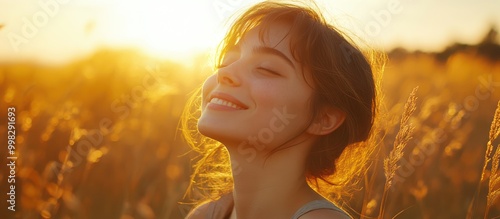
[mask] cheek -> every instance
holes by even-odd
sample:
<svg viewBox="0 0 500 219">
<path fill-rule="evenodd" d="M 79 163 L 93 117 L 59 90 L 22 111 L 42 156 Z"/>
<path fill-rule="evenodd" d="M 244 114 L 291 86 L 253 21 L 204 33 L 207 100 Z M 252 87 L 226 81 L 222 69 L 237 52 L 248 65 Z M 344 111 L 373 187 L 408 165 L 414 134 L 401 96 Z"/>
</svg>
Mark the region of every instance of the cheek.
<svg viewBox="0 0 500 219">
<path fill-rule="evenodd" d="M 214 89 L 217 84 L 217 76 L 214 74 L 206 79 L 202 87 L 202 109 L 204 109 L 206 105 L 207 104 L 206 99 L 210 92 Z"/>
<path fill-rule="evenodd" d="M 274 84 L 269 82 L 263 82 L 261 83 L 255 83 L 250 86 L 248 86 L 252 89 L 250 90 L 252 98 L 258 108 L 267 108 L 271 107 L 271 108 L 275 105 L 280 105 L 280 102 L 283 101 L 283 86 L 275 83 Z"/>
<path fill-rule="evenodd" d="M 252 96 L 255 102 L 258 116 L 265 123 L 264 126 L 275 117 L 280 118 L 280 121 L 286 120 L 285 124 L 289 124 L 294 127 L 302 127 L 310 118 L 309 100 L 312 94 L 312 91 L 309 87 L 301 86 L 301 84 L 289 83 L 277 84 L 279 83 L 264 83 L 252 87 Z M 286 118 L 294 118 L 289 120 L 284 119 L 284 114 Z"/>
<path fill-rule="evenodd" d="M 261 83 L 250 86 L 252 88 L 251 92 L 254 100 L 258 108 L 265 108 L 267 109 L 275 107 L 281 107 L 285 106 L 288 108 L 292 108 L 303 111 L 302 110 L 308 107 L 307 103 L 312 95 L 312 89 L 301 84 L 293 83 Z"/>
</svg>

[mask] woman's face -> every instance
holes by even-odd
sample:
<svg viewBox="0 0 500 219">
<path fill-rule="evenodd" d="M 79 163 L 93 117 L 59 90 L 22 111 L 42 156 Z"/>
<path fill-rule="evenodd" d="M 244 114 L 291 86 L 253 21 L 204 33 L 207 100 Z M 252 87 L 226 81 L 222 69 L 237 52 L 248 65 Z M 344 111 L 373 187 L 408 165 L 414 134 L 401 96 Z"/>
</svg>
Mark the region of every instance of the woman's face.
<svg viewBox="0 0 500 219">
<path fill-rule="evenodd" d="M 237 46 L 226 53 L 222 65 L 217 72 L 205 81 L 202 93 L 202 113 L 198 123 L 198 128 L 201 133 L 226 145 L 252 146 L 260 150 L 270 150 L 303 132 L 311 119 L 309 103 L 313 91 L 304 79 L 301 65 L 293 59 L 289 46 L 289 37 L 285 37 L 289 29 L 287 25 L 273 24 L 264 36 L 263 43 L 259 38 L 259 28 L 255 28 L 247 33 L 239 42 Z"/>
</svg>

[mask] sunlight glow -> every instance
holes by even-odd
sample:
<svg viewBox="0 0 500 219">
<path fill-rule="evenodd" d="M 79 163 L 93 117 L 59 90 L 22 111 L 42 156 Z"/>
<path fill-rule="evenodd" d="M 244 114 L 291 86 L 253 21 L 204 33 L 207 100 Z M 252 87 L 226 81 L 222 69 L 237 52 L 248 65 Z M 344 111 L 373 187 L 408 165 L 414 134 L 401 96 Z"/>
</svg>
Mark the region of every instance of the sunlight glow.
<svg viewBox="0 0 500 219">
<path fill-rule="evenodd" d="M 115 21 L 110 21 L 120 25 L 114 33 L 110 31 L 104 35 L 115 35 L 111 38 L 123 39 L 124 43 L 138 46 L 155 55 L 173 58 L 186 55 L 203 50 L 216 45 L 221 31 L 218 28 L 213 15 L 200 4 L 189 3 L 178 1 L 172 2 L 149 0 L 137 5 L 137 2 L 127 2 L 118 5 L 112 9 L 112 11 Z"/>
<path fill-rule="evenodd" d="M 28 3 L 24 2 L 0 0 L 0 60 L 40 60 L 44 62 L 63 62 L 87 56 L 104 47 L 120 48 L 125 47 L 137 48 L 159 58 L 182 60 L 200 52 L 213 51 L 224 35 L 229 17 L 262 0 L 194 0 L 178 1 L 144 0 L 139 2 L 130 0 L 41 0 Z M 493 24 L 499 26 L 500 14 L 495 13 L 500 10 L 500 4 L 494 4 L 486 0 L 480 0 L 473 3 L 468 0 L 435 2 L 427 1 L 386 0 L 365 1 L 356 0 L 316 0 L 319 8 L 323 9 L 327 19 L 342 29 L 359 37 L 370 45 L 375 45 L 387 50 L 399 46 L 410 49 L 417 49 L 431 51 L 439 50 L 454 42 L 477 43 Z M 449 8 L 453 4 L 457 7 Z"/>
</svg>

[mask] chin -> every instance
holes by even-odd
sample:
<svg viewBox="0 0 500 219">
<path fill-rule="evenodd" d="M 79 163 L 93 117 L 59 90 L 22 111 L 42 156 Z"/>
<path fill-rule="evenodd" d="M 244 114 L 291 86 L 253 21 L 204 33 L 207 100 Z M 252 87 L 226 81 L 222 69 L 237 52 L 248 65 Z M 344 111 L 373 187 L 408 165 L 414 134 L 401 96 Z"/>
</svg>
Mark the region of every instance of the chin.
<svg viewBox="0 0 500 219">
<path fill-rule="evenodd" d="M 197 126 L 198 130 L 201 134 L 205 136 L 219 141 L 223 136 L 222 137 L 222 133 L 224 133 L 224 130 L 221 130 L 222 126 L 221 128 L 220 125 L 215 124 L 211 122 L 206 121 L 202 119 L 201 118 L 198 122 Z"/>
<path fill-rule="evenodd" d="M 220 142 L 224 144 L 224 145 L 231 144 L 233 144 L 230 142 L 239 142 L 243 141 L 244 138 L 238 138 L 236 133 L 234 133 L 235 129 L 231 129 L 225 128 L 220 125 L 215 124 L 206 122 L 200 120 L 198 123 L 197 127 L 199 132 L 203 135 L 210 138 Z"/>
<path fill-rule="evenodd" d="M 197 127 L 198 131 L 203 135 L 212 138 L 214 138 L 214 136 L 216 133 L 213 129 L 213 127 L 211 127 L 206 124 L 202 122 L 198 122 Z"/>
</svg>

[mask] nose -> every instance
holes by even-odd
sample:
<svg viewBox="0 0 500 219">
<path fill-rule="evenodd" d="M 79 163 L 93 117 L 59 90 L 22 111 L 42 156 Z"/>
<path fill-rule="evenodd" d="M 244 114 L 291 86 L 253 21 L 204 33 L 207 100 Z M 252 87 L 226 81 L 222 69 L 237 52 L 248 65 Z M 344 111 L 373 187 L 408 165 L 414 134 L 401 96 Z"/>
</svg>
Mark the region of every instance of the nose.
<svg viewBox="0 0 500 219">
<path fill-rule="evenodd" d="M 226 85 L 231 86 L 237 86 L 241 85 L 241 80 L 236 73 L 235 64 L 233 63 L 230 65 L 219 69 L 217 73 L 217 83 Z"/>
</svg>

